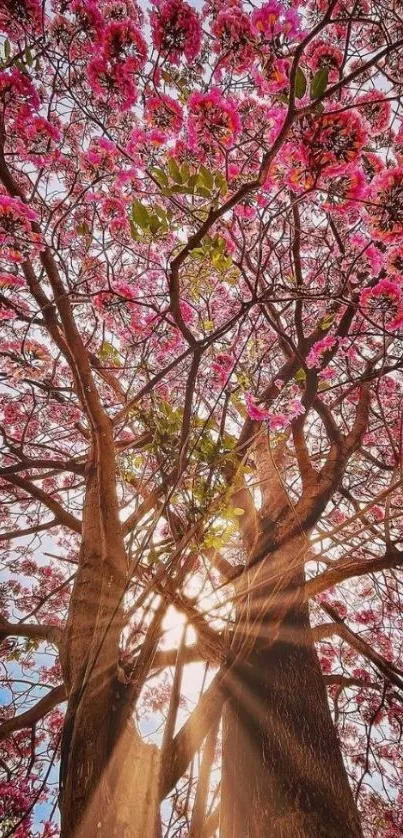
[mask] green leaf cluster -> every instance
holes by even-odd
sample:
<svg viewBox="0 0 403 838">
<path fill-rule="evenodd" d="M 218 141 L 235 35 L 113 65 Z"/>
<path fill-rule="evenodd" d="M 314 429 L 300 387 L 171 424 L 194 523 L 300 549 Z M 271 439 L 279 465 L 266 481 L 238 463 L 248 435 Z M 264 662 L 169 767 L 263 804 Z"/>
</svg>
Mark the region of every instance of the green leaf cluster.
<svg viewBox="0 0 403 838">
<path fill-rule="evenodd" d="M 3 53 L 0 57 L 0 69 L 11 65 L 16 67 L 23 72 L 26 72 L 26 68 L 32 68 L 34 64 L 34 57 L 29 46 L 25 50 L 18 58 L 12 58 L 11 53 L 11 42 L 6 38 L 1 48 Z M 38 69 L 37 65 L 35 69 Z"/>
<path fill-rule="evenodd" d="M 100 359 L 104 361 L 110 361 L 114 363 L 114 365 L 120 365 L 120 355 L 118 350 L 110 343 L 106 341 L 103 341 L 98 354 Z"/>
<path fill-rule="evenodd" d="M 191 255 L 193 259 L 205 261 L 207 260 L 218 270 L 227 270 L 232 267 L 233 264 L 231 256 L 227 253 L 225 240 L 218 235 L 210 239 L 207 236 L 202 245 L 192 251 Z"/>
<path fill-rule="evenodd" d="M 132 204 L 131 219 L 132 236 L 136 239 L 140 238 L 139 234 L 139 230 L 147 232 L 153 235 L 167 233 L 171 225 L 172 213 L 158 205 L 152 207 L 145 204 L 138 199 L 134 199 Z"/>
<path fill-rule="evenodd" d="M 227 183 L 223 175 L 219 172 L 213 173 L 204 166 L 200 166 L 197 172 L 191 171 L 189 165 L 185 163 L 179 166 L 175 159 L 169 158 L 167 165 L 167 171 L 157 167 L 150 168 L 150 173 L 158 184 L 163 195 L 166 196 L 171 196 L 175 194 L 181 194 L 201 197 L 206 198 L 211 198 L 218 193 L 224 194 L 227 190 Z"/>
</svg>

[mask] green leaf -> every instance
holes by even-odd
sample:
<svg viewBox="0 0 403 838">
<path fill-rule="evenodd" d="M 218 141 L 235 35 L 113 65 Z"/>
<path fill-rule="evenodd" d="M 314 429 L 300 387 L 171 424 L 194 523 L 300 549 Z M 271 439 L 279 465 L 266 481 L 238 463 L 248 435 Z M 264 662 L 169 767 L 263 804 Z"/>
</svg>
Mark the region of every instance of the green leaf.
<svg viewBox="0 0 403 838">
<path fill-rule="evenodd" d="M 199 195 L 206 198 L 211 197 L 211 190 L 203 186 L 197 186 L 196 191 L 197 195 Z"/>
<path fill-rule="evenodd" d="M 33 58 L 31 50 L 28 47 L 25 51 L 24 58 L 26 63 L 28 67 L 32 67 L 33 63 Z"/>
<path fill-rule="evenodd" d="M 174 83 L 174 80 L 172 76 L 169 72 L 165 70 L 161 70 L 161 77 L 168 83 Z"/>
<path fill-rule="evenodd" d="M 185 183 L 189 180 L 190 174 L 190 169 L 188 165 L 184 164 L 181 168 L 180 170 L 182 182 Z"/>
<path fill-rule="evenodd" d="M 301 68 L 299 66 L 296 71 L 295 84 L 295 94 L 298 99 L 302 98 L 305 94 L 307 86 L 306 78 Z"/>
<path fill-rule="evenodd" d="M 214 178 L 212 174 L 206 167 L 202 165 L 200 168 L 199 174 L 200 174 L 203 182 L 206 187 L 210 190 L 213 188 L 214 182 Z"/>
<path fill-rule="evenodd" d="M 335 318 L 335 314 L 327 314 L 320 322 L 320 328 L 325 331 L 329 329 L 333 323 Z"/>
<path fill-rule="evenodd" d="M 305 371 L 302 367 L 298 369 L 294 376 L 294 379 L 297 381 L 302 381 L 306 380 L 306 373 Z"/>
<path fill-rule="evenodd" d="M 188 180 L 187 184 L 187 188 L 190 193 L 193 193 L 197 183 L 198 183 L 199 175 L 197 174 L 192 174 Z"/>
<path fill-rule="evenodd" d="M 171 194 L 172 193 L 179 194 L 187 194 L 189 193 L 189 189 L 187 185 L 174 184 L 170 189 Z"/>
<path fill-rule="evenodd" d="M 312 80 L 310 89 L 311 95 L 311 99 L 316 99 L 322 96 L 326 89 L 328 82 L 328 71 L 326 68 L 322 68 L 317 71 Z"/>
<path fill-rule="evenodd" d="M 217 173 L 215 176 L 215 183 L 216 187 L 218 187 L 221 193 L 221 194 L 225 194 L 228 190 L 228 186 L 227 182 L 225 178 L 221 173 Z"/>
<path fill-rule="evenodd" d="M 135 222 L 139 226 L 144 229 L 149 226 L 150 219 L 148 211 L 146 207 L 139 201 L 135 199 L 132 205 L 132 217 Z"/>
<path fill-rule="evenodd" d="M 99 358 L 104 361 L 112 361 L 116 364 L 119 364 L 120 358 L 118 350 L 110 343 L 104 340 L 99 350 Z"/>
<path fill-rule="evenodd" d="M 214 330 L 214 321 L 210 320 L 204 320 L 203 323 L 204 329 L 207 331 L 211 331 L 213 328 Z"/>
<path fill-rule="evenodd" d="M 150 217 L 149 221 L 149 225 L 150 229 L 153 234 L 156 234 L 162 225 L 161 226 L 161 221 L 158 216 L 155 214 Z"/>
<path fill-rule="evenodd" d="M 162 207 L 158 205 L 153 209 L 155 209 L 155 213 L 157 214 L 161 221 L 164 225 L 167 221 L 167 214 L 166 210 Z"/>
<path fill-rule="evenodd" d="M 176 183 L 181 184 L 182 182 L 182 177 L 180 171 L 176 162 L 173 158 L 169 158 L 168 162 L 168 166 L 171 176 Z"/>
<path fill-rule="evenodd" d="M 160 185 L 166 187 L 169 185 L 169 181 L 167 176 L 165 172 L 161 169 L 156 167 L 150 168 L 150 172 Z"/>
<path fill-rule="evenodd" d="M 5 58 L 8 59 L 9 59 L 11 52 L 11 45 L 9 40 L 7 38 L 4 43 L 4 50 Z"/>
</svg>

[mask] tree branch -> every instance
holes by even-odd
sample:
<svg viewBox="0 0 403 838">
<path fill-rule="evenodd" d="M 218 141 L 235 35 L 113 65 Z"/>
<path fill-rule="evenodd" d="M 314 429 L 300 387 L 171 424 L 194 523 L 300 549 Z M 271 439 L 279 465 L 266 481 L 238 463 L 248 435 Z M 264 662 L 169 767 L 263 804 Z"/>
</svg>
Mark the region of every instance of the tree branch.
<svg viewBox="0 0 403 838">
<path fill-rule="evenodd" d="M 15 717 L 4 721 L 0 725 L 0 741 L 4 740 L 16 731 L 32 727 L 59 704 L 67 699 L 65 685 L 59 685 L 52 689 L 30 709 Z"/>
<path fill-rule="evenodd" d="M 10 623 L 0 615 L 0 641 L 10 636 L 39 640 L 45 640 L 57 646 L 61 640 L 62 631 L 59 627 L 48 624 L 27 624 L 23 622 L 19 623 Z"/>
</svg>

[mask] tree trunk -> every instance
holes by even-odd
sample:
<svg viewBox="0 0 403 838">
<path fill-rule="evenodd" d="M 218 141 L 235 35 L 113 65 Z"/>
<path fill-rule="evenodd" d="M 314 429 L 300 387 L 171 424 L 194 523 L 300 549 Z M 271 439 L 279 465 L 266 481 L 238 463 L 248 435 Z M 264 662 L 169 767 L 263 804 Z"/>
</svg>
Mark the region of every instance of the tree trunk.
<svg viewBox="0 0 403 838">
<path fill-rule="evenodd" d="M 358 816 L 341 755 L 338 739 L 332 720 L 319 662 L 311 636 L 308 608 L 299 601 L 294 602 L 277 626 L 274 640 L 268 642 L 278 615 L 278 607 L 273 619 L 273 606 L 260 618 L 258 635 L 246 659 L 235 663 L 223 717 L 222 791 L 220 821 L 220 838 L 311 838 L 358 838 L 362 835 Z M 261 590 L 255 604 L 251 596 L 239 619 L 256 630 L 256 615 L 264 600 Z M 299 589 L 303 576 L 302 565 L 290 575 L 288 588 L 282 588 L 282 601 L 289 603 L 293 600 L 292 589 Z M 265 594 L 266 602 L 275 601 L 269 586 Z M 295 557 L 290 554 L 288 567 L 292 566 Z M 270 563 L 276 567 L 275 558 L 271 556 Z M 279 564 L 285 566 L 283 555 Z"/>
<path fill-rule="evenodd" d="M 111 582 L 103 596 L 103 607 L 99 608 L 97 627 L 93 640 L 95 654 L 86 657 L 83 651 L 84 666 L 81 679 L 77 678 L 70 692 L 63 734 L 61 757 L 61 838 L 159 838 L 159 752 L 156 747 L 143 742 L 130 718 L 133 709 L 131 705 L 126 712 L 128 719 L 123 729 L 120 723 L 122 705 L 127 702 L 126 693 L 128 688 L 117 680 L 116 668 L 122 620 L 119 605 L 121 590 Z M 88 603 L 81 615 L 82 621 L 86 612 L 88 621 Z"/>
<path fill-rule="evenodd" d="M 67 622 L 60 647 L 60 657 L 68 700 L 61 745 L 60 788 L 61 838 L 157 838 L 159 831 L 158 805 L 159 767 L 158 749 L 142 741 L 130 719 L 134 709 L 128 701 L 130 694 L 118 678 L 119 649 L 123 623 L 123 601 L 126 585 L 126 561 L 123 539 L 117 526 L 111 536 L 102 525 L 98 470 L 88 469 L 83 521 L 83 535 L 76 578 L 71 597 Z M 125 726 L 121 724 L 122 706 L 125 706 Z"/>
</svg>

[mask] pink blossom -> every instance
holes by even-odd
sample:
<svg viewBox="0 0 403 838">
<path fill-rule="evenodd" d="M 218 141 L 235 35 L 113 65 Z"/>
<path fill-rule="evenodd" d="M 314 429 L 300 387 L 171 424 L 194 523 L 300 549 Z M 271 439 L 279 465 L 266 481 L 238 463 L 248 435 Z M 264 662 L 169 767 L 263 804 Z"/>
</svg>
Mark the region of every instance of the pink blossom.
<svg viewBox="0 0 403 838">
<path fill-rule="evenodd" d="M 193 309 L 185 300 L 181 300 L 180 305 L 180 309 L 183 321 L 186 323 L 190 323 L 194 318 L 195 313 Z"/>
<path fill-rule="evenodd" d="M 366 180 L 361 168 L 355 168 L 337 176 L 327 177 L 322 181 L 324 192 L 326 189 L 326 200 L 323 205 L 324 209 L 345 213 L 353 209 L 357 209 L 356 204 L 363 201 L 366 196 L 368 188 Z"/>
<path fill-rule="evenodd" d="M 0 100 L 6 105 L 11 105 L 15 108 L 27 102 L 35 111 L 40 108 L 40 99 L 30 77 L 15 67 L 0 72 Z"/>
<path fill-rule="evenodd" d="M 258 406 L 256 402 L 256 398 L 250 393 L 246 393 L 245 398 L 248 414 L 250 418 L 254 421 L 263 421 L 268 419 L 271 417 L 271 413 L 267 410 Z"/>
<path fill-rule="evenodd" d="M 208 94 L 194 93 L 188 99 L 189 112 L 188 129 L 189 143 L 192 148 L 203 147 L 210 149 L 218 144 L 225 146 L 230 146 L 241 129 L 239 114 L 233 101 L 224 97 L 218 88 L 212 88 Z"/>
<path fill-rule="evenodd" d="M 329 367 L 324 369 L 319 372 L 319 377 L 321 381 L 328 381 L 332 380 L 335 376 L 336 375 L 336 371 L 333 367 Z"/>
<path fill-rule="evenodd" d="M 123 110 L 127 110 L 136 102 L 137 92 L 134 75 L 143 69 L 147 56 L 147 45 L 140 31 L 133 21 L 126 19 L 121 21 L 113 21 L 107 25 L 103 33 L 100 48 L 88 64 L 88 79 L 94 93 L 101 98 L 112 101 Z"/>
<path fill-rule="evenodd" d="M 268 418 L 269 420 L 269 426 L 270 430 L 275 431 L 281 431 L 285 429 L 290 423 L 289 417 L 282 413 L 275 414 L 271 412 Z"/>
<path fill-rule="evenodd" d="M 22 261 L 30 253 L 38 252 L 44 245 L 40 234 L 32 230 L 32 223 L 38 218 L 35 212 L 18 198 L 13 198 L 0 194 L 0 251 L 2 256 L 16 262 Z"/>
<path fill-rule="evenodd" d="M 395 282 L 388 279 L 383 279 L 373 287 L 366 288 L 361 292 L 360 301 L 362 307 L 368 314 L 373 316 L 380 315 L 385 318 L 390 328 L 394 329 L 400 328 L 402 324 L 403 306 L 403 299 L 402 288 Z"/>
<path fill-rule="evenodd" d="M 310 169 L 308 155 L 308 151 L 302 143 L 289 142 L 284 144 L 278 157 L 271 168 L 271 171 L 276 180 L 281 183 L 285 180 L 288 186 L 294 191 L 299 193 L 311 188 L 314 184 L 316 179 L 314 174 Z"/>
<path fill-rule="evenodd" d="M 306 364 L 308 368 L 319 367 L 324 359 L 325 354 L 333 348 L 337 344 L 337 340 L 332 335 L 328 335 L 316 342 L 312 347 L 306 359 Z"/>
<path fill-rule="evenodd" d="M 371 184 L 367 211 L 371 228 L 374 236 L 386 242 L 395 242 L 403 235 L 403 166 L 387 169 L 375 176 Z"/>
<path fill-rule="evenodd" d="M 212 365 L 212 369 L 214 373 L 214 376 L 220 385 L 224 385 L 228 379 L 234 365 L 234 361 L 232 356 L 226 353 L 221 353 L 216 355 L 215 359 Z"/>
<path fill-rule="evenodd" d="M 401 277 L 403 278 L 403 245 L 397 245 L 394 247 L 388 248 L 386 260 L 386 268 L 389 274 L 391 274 L 394 278 Z"/>
<path fill-rule="evenodd" d="M 241 203 L 236 206 L 235 210 L 235 214 L 240 218 L 247 220 L 253 219 L 256 215 L 256 207 L 249 203 Z"/>
<path fill-rule="evenodd" d="M 343 52 L 333 44 L 327 41 L 315 42 L 311 44 L 306 53 L 309 66 L 314 73 L 321 69 L 326 69 L 328 72 L 328 80 L 333 82 L 338 80 L 339 76 L 339 70 L 343 61 Z"/>
<path fill-rule="evenodd" d="M 376 136 L 386 130 L 389 124 L 391 115 L 391 106 L 379 90 L 374 90 L 366 93 L 355 100 L 355 106 L 362 115 L 365 120 L 368 134 L 371 136 Z"/>
<path fill-rule="evenodd" d="M 303 135 L 303 142 L 307 144 L 308 157 L 310 166 L 313 171 L 326 169 L 327 173 L 338 174 L 344 174 L 347 166 L 356 161 L 366 140 L 366 133 L 359 115 L 356 111 L 351 110 L 340 112 L 324 113 L 322 117 L 313 119 L 309 128 Z"/>
<path fill-rule="evenodd" d="M 201 27 L 198 13 L 184 0 L 154 0 L 155 10 L 150 15 L 153 43 L 163 56 L 174 64 L 178 64 L 183 54 L 189 61 L 193 61 L 199 54 L 201 47 Z"/>
<path fill-rule="evenodd" d="M 251 67 L 255 57 L 254 35 L 252 29 L 250 16 L 239 7 L 233 6 L 224 9 L 219 13 L 212 26 L 212 32 L 219 41 L 214 47 L 221 57 L 220 66 L 230 65 L 235 73 L 242 73 Z"/>
<path fill-rule="evenodd" d="M 177 101 L 168 96 L 163 94 L 158 94 L 160 95 L 151 97 L 147 100 L 145 110 L 145 118 L 148 123 L 160 129 L 167 134 L 175 134 L 179 132 L 181 128 L 183 120 L 183 113 L 182 109 Z"/>
<path fill-rule="evenodd" d="M 252 24 L 254 29 L 257 34 L 262 34 L 266 37 L 272 37 L 280 31 L 280 26 L 279 21 L 281 13 L 281 6 L 275 0 L 271 0 L 268 2 L 263 4 L 260 8 L 254 9 L 252 16 Z"/>
<path fill-rule="evenodd" d="M 140 71 L 144 66 L 147 56 L 147 45 L 138 27 L 131 20 L 127 19 L 122 21 L 114 21 L 108 24 L 103 33 L 102 42 L 102 48 L 103 58 L 108 61 L 113 65 L 123 63 L 126 69 L 132 73 Z"/>
<path fill-rule="evenodd" d="M 39 32 L 42 28 L 42 5 L 40 0 L 21 0 L 17 3 L 12 2 L 12 0 L 3 0 L 0 11 L 0 29 L 9 35 L 16 38 L 23 37 L 25 32 Z"/>
<path fill-rule="evenodd" d="M 305 414 L 305 408 L 302 404 L 300 398 L 294 398 L 289 401 L 287 405 L 287 410 L 291 416 L 296 417 Z"/>
</svg>

